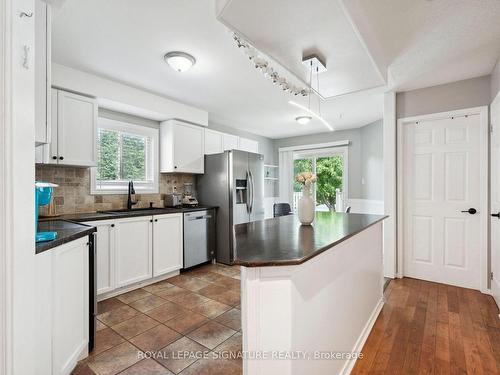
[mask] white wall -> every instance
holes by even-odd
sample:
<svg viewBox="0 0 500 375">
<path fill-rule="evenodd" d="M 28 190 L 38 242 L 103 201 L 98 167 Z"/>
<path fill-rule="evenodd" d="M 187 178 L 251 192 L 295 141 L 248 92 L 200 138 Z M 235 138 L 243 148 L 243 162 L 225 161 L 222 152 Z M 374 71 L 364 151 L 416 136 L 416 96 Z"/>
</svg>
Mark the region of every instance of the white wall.
<svg viewBox="0 0 500 375">
<path fill-rule="evenodd" d="M 361 135 L 361 198 L 368 200 L 376 200 L 383 201 L 384 194 L 383 189 L 384 189 L 383 140 L 383 126 L 382 119 L 371 124 L 365 126 L 360 129 Z"/>
<path fill-rule="evenodd" d="M 34 27 L 32 19 L 20 18 L 19 11 L 29 12 L 34 9 L 33 0 L 0 0 L 0 23 L 2 42 L 0 53 L 2 57 L 0 87 L 2 106 L 0 113 L 2 134 L 0 141 L 0 177 L 2 208 L 0 215 L 1 232 L 0 251 L 5 257 L 0 258 L 0 277 L 5 278 L 4 283 L 0 283 L 5 288 L 0 291 L 0 307 L 6 314 L 0 328 L 0 335 L 6 347 L 0 346 L 0 350 L 5 349 L 5 360 L 0 359 L 0 373 L 13 374 L 39 374 L 37 364 L 42 356 L 46 355 L 48 348 L 38 348 L 35 343 L 37 312 L 37 307 L 35 297 L 35 281 L 36 259 L 34 243 L 34 94 L 34 68 L 32 64 L 34 47 Z M 27 66 L 23 67 L 25 47 L 29 48 L 27 58 Z"/>
<path fill-rule="evenodd" d="M 208 112 L 176 101 L 107 79 L 58 64 L 52 63 L 52 86 L 92 96 L 98 98 L 99 106 L 112 110 L 159 121 L 175 118 L 205 126 L 208 124 Z"/>
<path fill-rule="evenodd" d="M 401 118 L 427 114 L 449 111 L 460 109 L 489 105 L 491 100 L 490 85 L 490 76 L 486 76 L 476 78 L 410 91 L 397 93 L 396 100 L 396 108 L 397 118 Z"/>
<path fill-rule="evenodd" d="M 490 89 L 491 94 L 490 99 L 492 103 L 493 101 L 500 91 L 500 57 L 491 75 L 490 88 Z"/>
</svg>

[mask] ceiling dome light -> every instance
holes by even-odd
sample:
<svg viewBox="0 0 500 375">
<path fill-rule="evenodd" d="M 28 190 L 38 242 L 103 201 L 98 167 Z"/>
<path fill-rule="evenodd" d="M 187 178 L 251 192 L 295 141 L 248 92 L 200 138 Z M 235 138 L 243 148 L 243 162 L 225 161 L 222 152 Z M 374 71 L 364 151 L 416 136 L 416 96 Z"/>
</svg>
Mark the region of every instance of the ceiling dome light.
<svg viewBox="0 0 500 375">
<path fill-rule="evenodd" d="M 308 124 L 311 120 L 313 118 L 310 116 L 299 116 L 294 119 L 299 123 L 299 124 L 304 125 Z"/>
<path fill-rule="evenodd" d="M 196 63 L 196 59 L 191 55 L 187 53 L 178 51 L 173 51 L 165 54 L 164 59 L 169 65 L 170 67 L 179 72 L 184 72 L 188 70 Z"/>
</svg>

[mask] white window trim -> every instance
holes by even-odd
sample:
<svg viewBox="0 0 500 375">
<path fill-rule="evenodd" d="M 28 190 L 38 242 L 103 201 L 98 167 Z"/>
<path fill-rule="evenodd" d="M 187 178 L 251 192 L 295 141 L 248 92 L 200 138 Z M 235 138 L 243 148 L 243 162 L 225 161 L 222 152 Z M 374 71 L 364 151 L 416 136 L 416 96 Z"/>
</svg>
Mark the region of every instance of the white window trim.
<svg viewBox="0 0 500 375">
<path fill-rule="evenodd" d="M 124 132 L 140 136 L 146 136 L 151 138 L 151 156 L 152 182 L 143 183 L 134 181 L 134 188 L 137 194 L 155 194 L 159 192 L 159 129 L 150 128 L 145 126 L 108 119 L 103 117 L 98 117 L 98 129 L 102 124 L 108 129 Z M 124 194 L 128 194 L 128 183 L 122 181 L 112 182 L 107 182 L 104 187 L 97 187 L 97 182 L 96 175 L 97 167 L 92 167 L 90 172 L 91 176 L 91 195 Z"/>
</svg>

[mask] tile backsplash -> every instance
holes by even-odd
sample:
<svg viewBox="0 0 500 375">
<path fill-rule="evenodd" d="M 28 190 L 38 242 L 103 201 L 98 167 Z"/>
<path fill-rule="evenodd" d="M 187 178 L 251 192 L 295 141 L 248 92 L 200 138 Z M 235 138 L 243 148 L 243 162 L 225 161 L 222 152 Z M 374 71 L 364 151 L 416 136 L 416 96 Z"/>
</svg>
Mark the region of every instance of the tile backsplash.
<svg viewBox="0 0 500 375">
<path fill-rule="evenodd" d="M 92 212 L 115 209 L 121 209 L 126 207 L 127 198 L 127 194 L 115 195 L 106 194 L 100 195 L 90 195 L 90 169 L 86 168 L 64 167 L 60 166 L 40 165 L 36 165 L 36 181 L 52 182 L 59 185 L 54 191 L 54 201 L 56 214 L 68 214 Z M 184 188 L 184 183 L 193 183 L 193 189 L 196 189 L 195 179 L 195 175 L 185 174 L 160 174 L 159 183 L 159 194 L 137 194 L 136 199 L 139 203 L 133 208 L 148 207 L 151 201 L 157 207 L 163 207 L 163 198 L 164 194 L 172 193 L 175 185 L 178 193 L 182 193 Z M 46 215 L 47 211 L 47 207 L 40 207 L 40 215 Z"/>
</svg>

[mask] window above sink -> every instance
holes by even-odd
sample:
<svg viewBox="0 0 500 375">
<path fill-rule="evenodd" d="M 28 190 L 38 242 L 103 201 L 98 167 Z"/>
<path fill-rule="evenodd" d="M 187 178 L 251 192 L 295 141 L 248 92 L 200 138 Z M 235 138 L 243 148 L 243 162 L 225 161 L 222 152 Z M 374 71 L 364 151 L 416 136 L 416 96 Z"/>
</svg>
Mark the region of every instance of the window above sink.
<svg viewBox="0 0 500 375">
<path fill-rule="evenodd" d="M 97 128 L 97 167 L 91 169 L 91 194 L 127 194 L 128 182 L 133 181 L 135 189 L 138 194 L 145 193 L 159 193 L 158 176 L 159 172 L 158 161 L 158 129 L 99 117 Z"/>
</svg>

